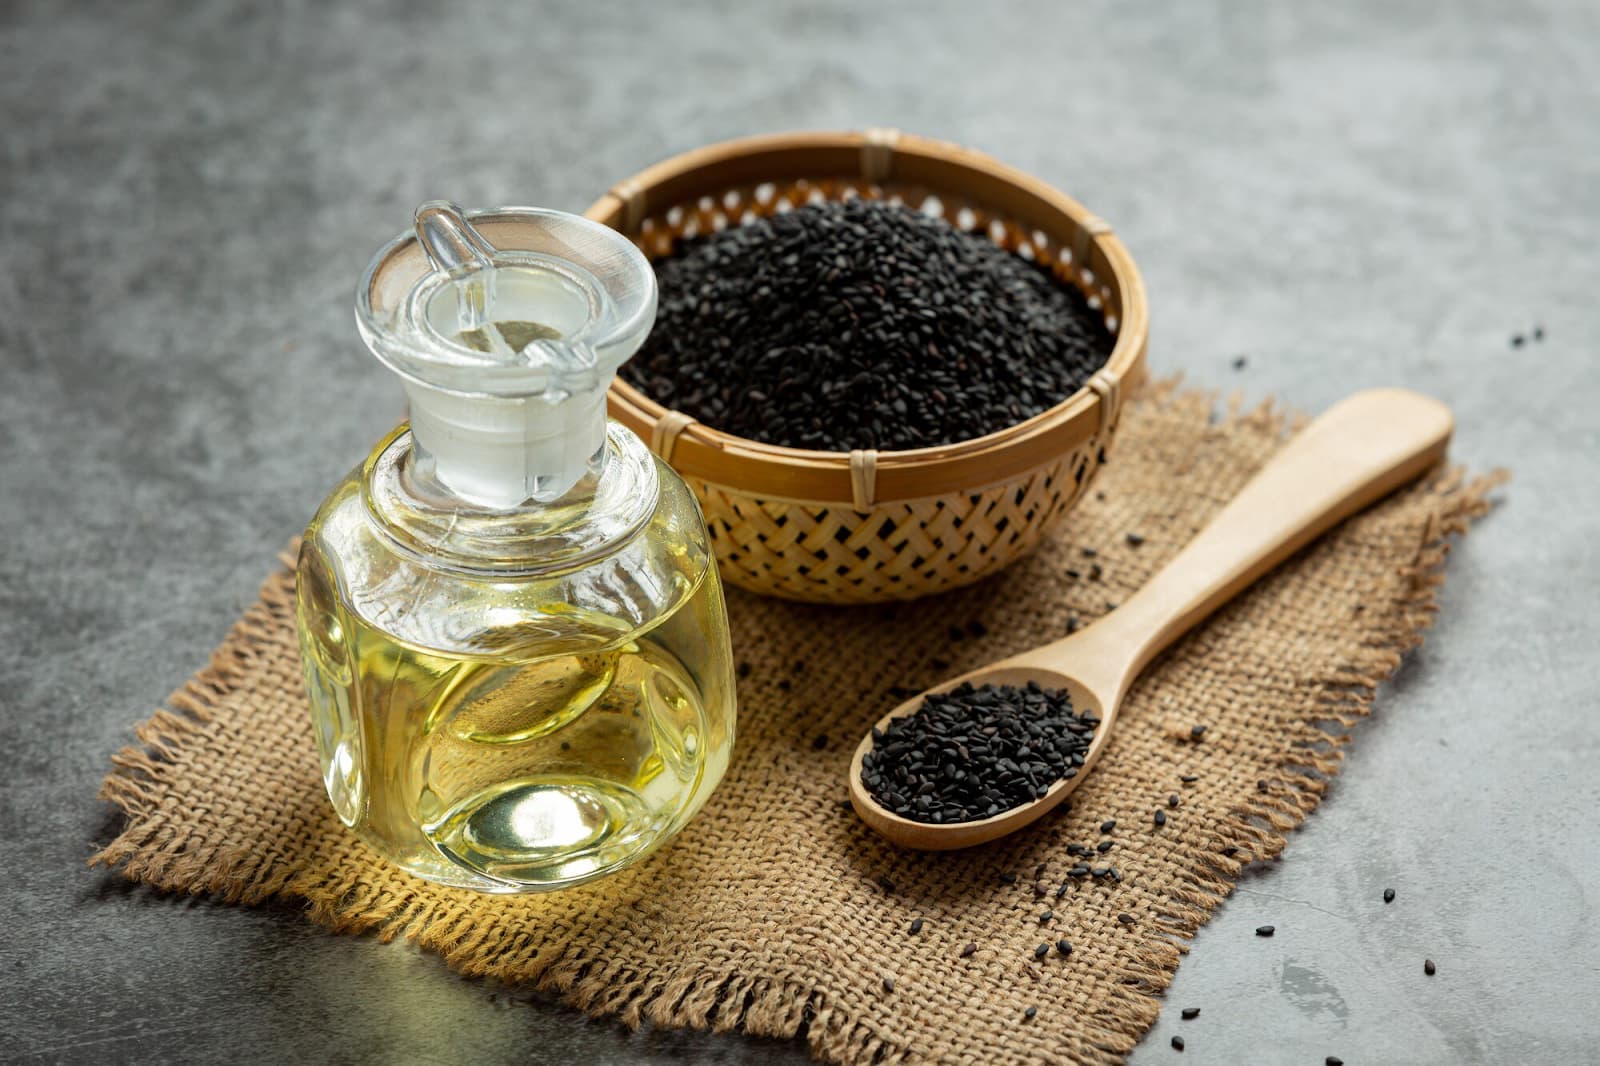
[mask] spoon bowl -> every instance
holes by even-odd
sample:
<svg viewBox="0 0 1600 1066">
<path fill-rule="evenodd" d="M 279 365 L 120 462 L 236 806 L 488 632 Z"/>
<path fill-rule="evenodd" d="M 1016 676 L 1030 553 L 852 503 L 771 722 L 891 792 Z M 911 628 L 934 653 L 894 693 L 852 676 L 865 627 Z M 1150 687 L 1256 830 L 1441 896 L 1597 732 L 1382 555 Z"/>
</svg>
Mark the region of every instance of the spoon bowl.
<svg viewBox="0 0 1600 1066">
<path fill-rule="evenodd" d="M 1123 699 L 1144 666 L 1173 641 L 1305 545 L 1340 522 L 1416 478 L 1443 460 L 1454 423 L 1448 408 L 1433 399 L 1404 390 L 1382 389 L 1360 392 L 1333 406 L 1286 444 L 1182 551 L 1116 610 L 1073 635 L 952 678 L 900 704 L 876 723 L 877 731 L 920 708 L 928 695 L 946 692 L 963 683 L 1024 686 L 1033 681 L 1048 690 L 1066 689 L 1076 715 L 1094 714 L 1101 719 L 1076 774 L 1056 780 L 1041 797 L 983 819 L 943 823 L 919 822 L 881 806 L 862 782 L 862 761 L 875 745 L 872 731 L 857 746 L 848 771 L 851 804 L 863 821 L 893 843 L 921 850 L 950 850 L 985 843 L 1025 827 L 1060 805 L 1090 772 L 1109 743 Z"/>
</svg>

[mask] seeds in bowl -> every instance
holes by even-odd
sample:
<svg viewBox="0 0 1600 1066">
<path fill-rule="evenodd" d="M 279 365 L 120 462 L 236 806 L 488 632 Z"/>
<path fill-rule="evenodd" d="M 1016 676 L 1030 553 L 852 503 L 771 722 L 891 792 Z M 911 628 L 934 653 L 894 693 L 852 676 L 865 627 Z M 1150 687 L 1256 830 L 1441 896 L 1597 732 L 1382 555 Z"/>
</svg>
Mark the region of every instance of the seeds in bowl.
<svg viewBox="0 0 1600 1066">
<path fill-rule="evenodd" d="M 1081 292 L 1043 266 L 940 219 L 901 205 L 859 199 L 820 202 L 711 234 L 679 239 L 672 255 L 655 262 L 660 294 L 656 326 L 640 353 L 622 368 L 621 376 L 654 400 L 725 432 L 781 446 L 835 451 L 865 448 L 900 450 L 950 444 L 988 434 L 1033 417 L 1073 395 L 1109 358 L 1115 338 Z"/>
</svg>

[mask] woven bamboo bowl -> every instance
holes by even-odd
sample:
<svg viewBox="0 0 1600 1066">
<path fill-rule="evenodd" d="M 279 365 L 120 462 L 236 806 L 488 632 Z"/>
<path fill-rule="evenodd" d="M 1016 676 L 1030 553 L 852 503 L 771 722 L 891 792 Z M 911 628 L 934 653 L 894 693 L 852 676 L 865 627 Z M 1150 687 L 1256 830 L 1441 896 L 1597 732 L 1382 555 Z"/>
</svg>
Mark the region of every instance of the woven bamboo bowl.
<svg viewBox="0 0 1600 1066">
<path fill-rule="evenodd" d="M 1146 292 L 1134 262 L 1108 225 L 1051 186 L 970 149 L 885 129 L 856 133 L 795 133 L 755 137 L 709 146 L 665 161 L 613 187 L 586 215 L 628 235 L 652 259 L 670 254 L 676 237 L 720 229 L 819 199 L 885 198 L 940 215 L 964 229 L 984 231 L 1001 246 L 1049 265 L 1057 277 L 1079 287 L 1116 336 L 1110 360 L 1083 389 L 1039 415 L 997 432 L 949 445 L 915 450 L 830 452 L 781 447 L 730 435 L 662 406 L 618 378 L 608 396 L 610 411 L 683 475 L 701 502 L 725 580 L 758 593 L 812 602 L 861 603 L 911 599 L 978 581 L 1026 554 L 1085 491 L 1108 454 L 1124 395 L 1142 379 L 1147 340 Z"/>
</svg>

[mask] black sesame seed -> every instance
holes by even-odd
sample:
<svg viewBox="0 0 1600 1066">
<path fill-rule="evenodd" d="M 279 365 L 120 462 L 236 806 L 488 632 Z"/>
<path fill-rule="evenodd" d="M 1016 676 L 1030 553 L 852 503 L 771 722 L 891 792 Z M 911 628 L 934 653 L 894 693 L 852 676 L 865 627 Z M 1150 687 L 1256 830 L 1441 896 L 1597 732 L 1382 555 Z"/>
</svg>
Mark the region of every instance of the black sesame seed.
<svg viewBox="0 0 1600 1066">
<path fill-rule="evenodd" d="M 1180 802 L 1180 798 L 1178 794 L 1172 792 L 1167 799 L 1168 808 L 1175 808 L 1179 806 Z"/>
<path fill-rule="evenodd" d="M 737 665 L 736 670 L 738 678 L 743 679 L 750 677 L 753 669 L 751 664 L 746 661 L 740 661 Z"/>
<path fill-rule="evenodd" d="M 1386 904 L 1393 902 L 1396 895 L 1394 888 L 1386 888 L 1383 893 L 1383 899 Z"/>
<path fill-rule="evenodd" d="M 1180 777 L 1180 782 L 1187 784 L 1196 783 L 1199 779 L 1199 775 L 1190 774 L 1188 775 L 1184 775 Z"/>
<path fill-rule="evenodd" d="M 1180 1036 L 1173 1036 L 1171 1039 L 1171 1046 L 1176 1050 L 1180 1052 L 1184 1050 L 1185 1044 L 1183 1038 Z"/>
<path fill-rule="evenodd" d="M 1068 956 L 1072 954 L 1073 946 L 1067 939 L 1064 938 L 1057 941 L 1055 946 L 1058 953 L 1063 956 Z"/>
<path fill-rule="evenodd" d="M 1525 342 L 1525 338 L 1521 333 L 1512 335 L 1510 342 L 1512 348 L 1521 348 Z"/>
<path fill-rule="evenodd" d="M 1190 1007 L 1181 1009 L 1181 1018 L 1184 1020 L 1192 1020 L 1200 1015 L 1201 1009 L 1197 1007 Z"/>
<path fill-rule="evenodd" d="M 1116 824 L 1115 820 L 1105 820 L 1100 827 L 1100 832 L 1103 834 L 1110 834 L 1115 828 Z"/>
<path fill-rule="evenodd" d="M 1325 1058 L 1325 1066 L 1345 1066 L 1341 1057 L 1330 1055 Z"/>
<path fill-rule="evenodd" d="M 977 946 L 974 942 L 970 942 L 961 949 L 960 957 L 965 958 L 972 956 L 977 951 Z"/>
<path fill-rule="evenodd" d="M 781 679 L 777 682 L 777 686 L 780 691 L 787 692 L 792 689 L 792 682 L 788 679 Z"/>
<path fill-rule="evenodd" d="M 1154 825 L 1160 827 L 1166 825 L 1167 817 L 1165 811 L 1158 809 L 1153 816 Z"/>
<path fill-rule="evenodd" d="M 1034 957 L 1037 959 L 1042 959 L 1049 953 L 1049 944 L 1041 943 L 1036 948 L 1034 952 Z"/>
<path fill-rule="evenodd" d="M 1230 858 L 1236 856 L 1239 850 L 1238 846 L 1225 846 L 1222 852 L 1223 855 Z"/>
<path fill-rule="evenodd" d="M 893 977 L 885 975 L 882 979 L 882 985 L 885 992 L 893 992 L 895 988 L 895 982 Z"/>
<path fill-rule="evenodd" d="M 1037 1007 L 1031 1006 L 1024 1011 L 1024 1018 L 1027 1020 L 1032 1020 L 1037 1014 Z"/>
<path fill-rule="evenodd" d="M 1111 850 L 1114 845 L 1113 841 L 1105 840 L 1107 841 L 1101 841 L 1096 847 L 1096 851 L 1101 854 L 1103 854 Z"/>
<path fill-rule="evenodd" d="M 1264 925 L 1256 928 L 1255 932 L 1258 937 L 1270 937 L 1274 935 L 1275 931 L 1275 926 L 1271 925 Z"/>
<path fill-rule="evenodd" d="M 1097 550 L 1092 547 L 1084 547 L 1080 550 L 1082 555 L 1087 558 L 1095 558 L 1098 554 Z"/>
<path fill-rule="evenodd" d="M 1247 357 L 1242 355 L 1233 359 L 1231 364 L 1233 369 L 1237 371 L 1245 368 L 1247 364 Z"/>
<path fill-rule="evenodd" d="M 886 876 L 881 875 L 876 878 L 878 884 L 886 895 L 894 893 L 896 888 L 895 883 Z"/>
<path fill-rule="evenodd" d="M 1062 899 L 1067 893 L 1069 887 L 1069 883 L 1064 883 L 1058 887 L 1055 893 L 1055 898 L 1058 900 Z"/>
<path fill-rule="evenodd" d="M 1436 971 L 1435 963 L 1430 959 L 1425 959 L 1424 964 L 1424 973 L 1429 976 L 1435 975 Z"/>
<path fill-rule="evenodd" d="M 1131 925 L 1135 924 L 1135 919 L 1131 914 L 1125 913 L 1119 913 L 1117 917 L 1119 922 L 1125 925 Z"/>
<path fill-rule="evenodd" d="M 1533 340 L 1543 342 L 1545 334 L 1542 326 L 1536 326 L 1533 331 Z"/>
<path fill-rule="evenodd" d="M 1133 547 L 1138 547 L 1145 543 L 1146 538 L 1142 535 L 1134 532 L 1125 533 L 1125 539 L 1128 544 Z"/>
<path fill-rule="evenodd" d="M 999 875 L 999 880 L 1003 883 L 1008 885 L 1017 883 L 1017 875 L 1013 872 L 1004 872 Z"/>
<path fill-rule="evenodd" d="M 975 620 L 967 624 L 967 632 L 974 638 L 981 638 L 987 636 L 989 631 L 986 625 L 980 620 Z"/>
<path fill-rule="evenodd" d="M 1192 726 L 1190 732 L 1190 736 L 1195 739 L 1201 738 L 1205 733 L 1208 727 L 1203 724 Z"/>
<path fill-rule="evenodd" d="M 924 918 L 918 917 L 911 922 L 909 929 L 910 934 L 915 935 L 921 932 L 924 925 Z"/>
<path fill-rule="evenodd" d="M 861 198 L 812 204 L 676 242 L 671 254 L 656 261 L 660 324 L 622 376 L 662 403 L 727 432 L 776 444 L 835 451 L 857 448 L 904 449 L 947 444 L 1005 428 L 1054 406 L 1073 393 L 1105 362 L 1115 338 L 1075 286 L 1058 281 L 1050 267 L 1004 250 L 987 237 L 902 205 Z"/>
<path fill-rule="evenodd" d="M 951 626 L 948 630 L 947 636 L 951 642 L 959 642 L 965 639 L 966 633 L 960 626 Z"/>
<path fill-rule="evenodd" d="M 946 692 L 928 695 L 913 713 L 894 718 L 887 727 L 873 732 L 872 748 L 861 763 L 861 783 L 880 805 L 901 816 L 924 823 L 949 824 L 991 817 L 1042 797 L 1056 781 L 1075 776 L 1084 762 L 1100 719 L 1092 714 L 1076 715 L 1066 690 L 1047 690 L 1036 684 L 1021 686 L 972 685 L 967 682 Z M 1015 873 L 1001 879 L 1014 884 Z M 1042 896 L 1047 889 L 1042 885 L 1035 891 Z"/>
<path fill-rule="evenodd" d="M 1054 917 L 1053 910 L 1047 910 L 1040 914 L 1038 920 L 1040 925 L 1049 923 Z"/>
<path fill-rule="evenodd" d="M 827 747 L 829 738 L 826 734 L 819 734 L 812 742 L 813 749 L 820 751 Z"/>
</svg>

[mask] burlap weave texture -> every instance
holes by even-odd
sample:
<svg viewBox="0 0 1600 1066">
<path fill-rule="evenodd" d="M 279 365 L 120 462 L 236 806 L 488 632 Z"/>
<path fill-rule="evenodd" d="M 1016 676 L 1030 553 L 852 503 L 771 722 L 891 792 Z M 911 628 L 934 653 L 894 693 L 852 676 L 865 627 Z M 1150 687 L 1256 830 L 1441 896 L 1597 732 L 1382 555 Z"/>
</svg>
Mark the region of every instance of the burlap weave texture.
<svg viewBox="0 0 1600 1066">
<path fill-rule="evenodd" d="M 539 985 L 591 1014 L 785 1037 L 801 1031 L 824 1061 L 1117 1062 L 1151 1024 L 1189 938 L 1228 893 L 1245 862 L 1278 856 L 1285 837 L 1321 800 L 1353 726 L 1432 618 L 1446 540 L 1484 511 L 1491 482 L 1442 470 L 1347 523 L 1285 565 L 1154 663 L 1131 694 L 1105 757 L 1065 811 L 1004 842 L 961 853 L 909 854 L 880 841 L 846 809 L 844 774 L 856 738 L 895 700 L 891 686 L 916 687 L 1047 640 L 1110 609 L 1172 556 L 1278 447 L 1290 419 L 1269 407 L 1217 418 L 1211 397 L 1165 384 L 1129 406 L 1111 465 L 1042 551 L 995 579 L 956 594 L 892 608 L 824 608 L 729 595 L 737 656 L 751 668 L 740 684 L 739 740 L 729 774 L 704 811 L 673 844 L 641 866 L 598 884 L 543 897 L 491 898 L 428 885 L 380 864 L 341 828 L 322 791 L 294 645 L 291 573 L 280 570 L 201 672 L 138 730 L 139 743 L 117 754 L 103 793 L 128 814 L 126 829 L 94 859 L 150 885 L 250 904 L 274 897 L 308 902 L 311 917 L 335 929 L 415 938 L 464 972 Z M 1068 843 L 1095 844 L 1102 820 L 1117 820 L 1108 856 L 1123 879 L 1068 880 Z M 1035 946 L 1065 938 L 1075 950 L 1035 960 Z M 1182 800 L 1158 829 L 1151 816 L 1175 792 Z M 978 621 L 987 635 L 951 634 Z"/>
</svg>

